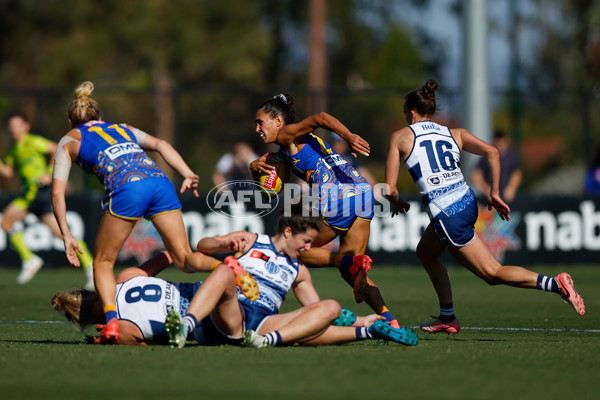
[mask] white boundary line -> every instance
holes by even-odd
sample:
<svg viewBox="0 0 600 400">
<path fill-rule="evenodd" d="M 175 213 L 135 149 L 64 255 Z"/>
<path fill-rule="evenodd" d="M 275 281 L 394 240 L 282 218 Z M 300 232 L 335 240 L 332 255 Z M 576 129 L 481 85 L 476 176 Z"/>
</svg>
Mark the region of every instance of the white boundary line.
<svg viewBox="0 0 600 400">
<path fill-rule="evenodd" d="M 570 332 L 593 333 L 600 333 L 600 329 L 578 329 L 562 328 L 558 329 L 532 328 L 517 328 L 505 327 L 507 328 L 499 327 L 461 327 L 460 331 L 461 330 L 486 331 L 504 331 L 527 332 Z M 413 326 L 412 329 L 420 329 L 420 326 Z"/>
<path fill-rule="evenodd" d="M 21 321 L 0 321 L 0 324 L 67 324 L 70 322 L 66 321 L 42 321 L 28 320 L 25 320 Z"/>
<path fill-rule="evenodd" d="M 492 327 L 462 327 L 461 330 L 486 331 L 503 331 L 526 332 L 568 332 L 591 333 L 600 333 L 600 329 L 574 329 L 566 328 L 554 329 L 536 328 Z M 25 320 L 21 321 L 0 321 L 0 324 L 69 324 L 69 321 L 46 321 Z M 409 328 L 418 330 L 420 326 L 411 326 Z"/>
</svg>

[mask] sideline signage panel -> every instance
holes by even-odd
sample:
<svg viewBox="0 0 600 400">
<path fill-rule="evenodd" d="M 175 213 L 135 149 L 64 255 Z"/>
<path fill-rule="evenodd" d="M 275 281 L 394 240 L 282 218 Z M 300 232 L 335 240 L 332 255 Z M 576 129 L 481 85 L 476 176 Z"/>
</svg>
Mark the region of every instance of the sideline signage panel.
<svg viewBox="0 0 600 400">
<path fill-rule="evenodd" d="M 501 263 L 516 265 L 597 263 L 600 246 L 600 198 L 541 196 L 523 196 L 517 198 L 511 205 L 511 221 L 501 221 L 495 213 L 488 212 L 486 206 L 480 204 L 480 214 L 475 231 Z M 275 210 L 265 215 L 263 204 L 260 209 L 237 204 L 229 204 L 219 211 L 207 205 L 206 194 L 199 198 L 183 195 L 182 200 L 184 221 L 192 249 L 201 237 L 224 234 L 238 230 L 247 230 L 259 233 L 274 234 L 280 203 L 270 205 Z M 371 232 L 367 252 L 378 265 L 419 265 L 415 250 L 423 231 L 429 222 L 427 215 L 417 197 L 409 197 L 411 208 L 408 213 L 395 216 L 376 216 L 371 223 Z M 84 238 L 92 250 L 101 211 L 99 205 L 103 193 L 86 193 L 67 197 L 68 219 L 73 235 Z M 62 241 L 51 234 L 50 230 L 30 213 L 21 224 L 26 242 L 30 248 L 45 260 L 47 266 L 67 264 Z M 162 241 L 150 222 L 141 220 L 124 246 L 119 257 L 119 263 L 126 266 L 140 263 L 163 248 Z M 0 229 L 0 267 L 20 267 L 19 257 L 11 247 L 5 232 Z M 4 208 L 13 197 L 2 194 L 0 198 L 0 207 Z M 337 244 L 333 243 L 327 247 L 335 252 Z M 445 261 L 452 263 L 450 257 L 444 257 Z"/>
</svg>

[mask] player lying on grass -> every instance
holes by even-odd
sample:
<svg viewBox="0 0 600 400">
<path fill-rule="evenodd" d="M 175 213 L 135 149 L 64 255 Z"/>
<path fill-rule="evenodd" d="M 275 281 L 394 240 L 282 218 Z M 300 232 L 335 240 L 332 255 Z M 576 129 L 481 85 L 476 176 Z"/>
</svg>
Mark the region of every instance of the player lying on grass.
<svg viewBox="0 0 600 400">
<path fill-rule="evenodd" d="M 347 325 L 353 322 L 352 313 L 344 312 L 340 315 L 340 305 L 332 300 L 320 300 L 312 284 L 308 270 L 286 254 L 276 253 L 279 261 L 290 260 L 291 264 L 260 281 L 261 289 L 273 294 L 277 278 L 288 281 L 305 307 L 289 313 L 281 314 L 263 306 L 270 297 L 266 294 L 256 302 L 251 302 L 236 289 L 235 278 L 230 269 L 220 264 L 203 283 L 174 283 L 153 277 L 170 264 L 168 255 L 165 251 L 143 265 L 125 269 L 117 277 L 117 305 L 119 313 L 120 334 L 117 344 L 140 344 L 165 343 L 167 339 L 164 321 L 168 311 L 175 311 L 168 314 L 173 346 L 183 347 L 188 336 L 203 344 L 241 344 L 245 327 L 254 327 L 260 334 L 279 329 L 283 344 L 304 342 L 308 344 L 338 344 L 370 338 L 390 340 L 412 345 L 417 343 L 417 336 L 409 330 L 392 328 L 376 315 L 355 318 L 354 327 L 342 326 L 331 326 L 332 321 Z M 102 323 L 103 317 L 101 303 L 96 293 L 82 290 L 57 293 L 52 299 L 53 309 L 64 312 L 67 319 L 82 329 L 90 325 Z M 213 241 L 212 250 L 222 247 L 233 250 L 243 248 L 253 244 L 260 236 L 246 232 L 205 239 L 204 243 Z M 291 235 L 289 229 L 282 234 L 284 242 L 276 240 L 280 234 L 276 235 L 271 243 L 285 243 L 285 250 L 296 248 L 296 254 L 310 246 L 310 240 L 316 233 L 316 228 L 310 228 L 308 239 L 302 234 Z M 262 260 L 265 273 L 267 265 L 275 271 L 278 264 L 268 264 L 268 260 Z M 234 257 L 227 257 L 224 263 L 239 265 Z M 95 338 L 97 343 L 105 342 L 100 338 Z M 298 272 L 301 276 L 293 279 Z"/>
<path fill-rule="evenodd" d="M 373 315 L 359 320 L 358 327 L 337 326 L 331 325 L 340 315 L 342 309 L 335 300 L 321 300 L 313 285 L 309 271 L 297 258 L 303 253 L 309 251 L 322 225 L 319 217 L 303 216 L 301 206 L 291 207 L 290 215 L 283 214 L 279 217 L 277 234 L 271 237 L 247 232 L 235 232 L 224 236 L 208 237 L 198 241 L 197 250 L 206 254 L 222 251 L 244 253 L 237 259 L 228 256 L 225 262 L 238 263 L 258 282 L 260 294 L 256 301 L 251 301 L 240 295 L 230 274 L 223 268 L 217 268 L 206 280 L 197 292 L 185 313 L 174 310 L 168 314 L 165 324 L 172 346 L 183 347 L 187 339 L 192 337 L 201 342 L 209 336 L 218 343 L 239 343 L 244 332 L 243 345 L 259 347 L 300 344 L 311 345 L 340 344 L 358 340 L 375 338 L 394 341 L 408 345 L 416 345 L 418 340 L 415 334 L 407 328 L 394 328 L 384 321 L 382 316 Z M 280 306 L 291 289 L 302 307 L 294 311 L 279 314 Z M 199 335 L 198 327 L 202 327 L 203 337 Z"/>
</svg>

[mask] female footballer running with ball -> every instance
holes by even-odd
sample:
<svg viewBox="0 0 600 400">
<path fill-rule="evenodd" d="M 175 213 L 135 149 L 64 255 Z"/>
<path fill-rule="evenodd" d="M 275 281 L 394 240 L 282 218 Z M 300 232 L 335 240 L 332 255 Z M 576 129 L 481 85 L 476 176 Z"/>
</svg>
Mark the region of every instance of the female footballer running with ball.
<svg viewBox="0 0 600 400">
<path fill-rule="evenodd" d="M 387 308 L 378 288 L 366 275 L 372 261 L 365 253 L 370 233 L 370 223 L 374 213 L 373 190 L 364 177 L 334 151 L 329 144 L 314 134 L 315 129 L 321 128 L 334 132 L 348 142 L 353 154 L 369 155 L 370 149 L 368 142 L 358 135 L 353 133 L 336 118 L 323 112 L 310 116 L 299 122 L 295 122 L 295 111 L 293 105 L 293 98 L 287 94 L 279 94 L 261 105 L 256 114 L 256 131 L 266 143 L 274 143 L 280 146 L 282 152 L 295 174 L 318 191 L 320 213 L 325 226 L 314 241 L 312 249 L 301 256 L 302 262 L 312 267 L 336 266 L 345 280 L 354 288 L 354 294 L 357 302 L 365 301 L 377 313 L 383 315 L 392 326 L 399 326 Z M 267 153 L 249 165 L 256 179 L 260 172 L 267 173 L 274 167 L 267 163 Z M 340 240 L 339 254 L 335 254 L 319 247 L 328 243 L 339 236 Z"/>
</svg>

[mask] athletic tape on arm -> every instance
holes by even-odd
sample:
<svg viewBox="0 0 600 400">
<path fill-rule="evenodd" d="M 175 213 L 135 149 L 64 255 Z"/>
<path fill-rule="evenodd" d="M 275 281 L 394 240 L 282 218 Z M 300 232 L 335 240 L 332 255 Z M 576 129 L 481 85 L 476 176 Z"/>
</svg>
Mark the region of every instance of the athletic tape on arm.
<svg viewBox="0 0 600 400">
<path fill-rule="evenodd" d="M 147 133 L 139 129 L 134 127 L 129 127 L 136 138 L 137 142 L 140 147 L 144 148 L 146 143 L 146 139 L 148 135 Z"/>
<path fill-rule="evenodd" d="M 64 136 L 59 142 L 57 146 L 57 150 L 55 154 L 54 166 L 53 175 L 53 179 L 57 179 L 65 181 L 68 181 L 69 176 L 72 162 L 67 153 L 64 149 L 64 145 L 70 142 L 78 142 L 78 140 L 68 136 Z"/>
</svg>

